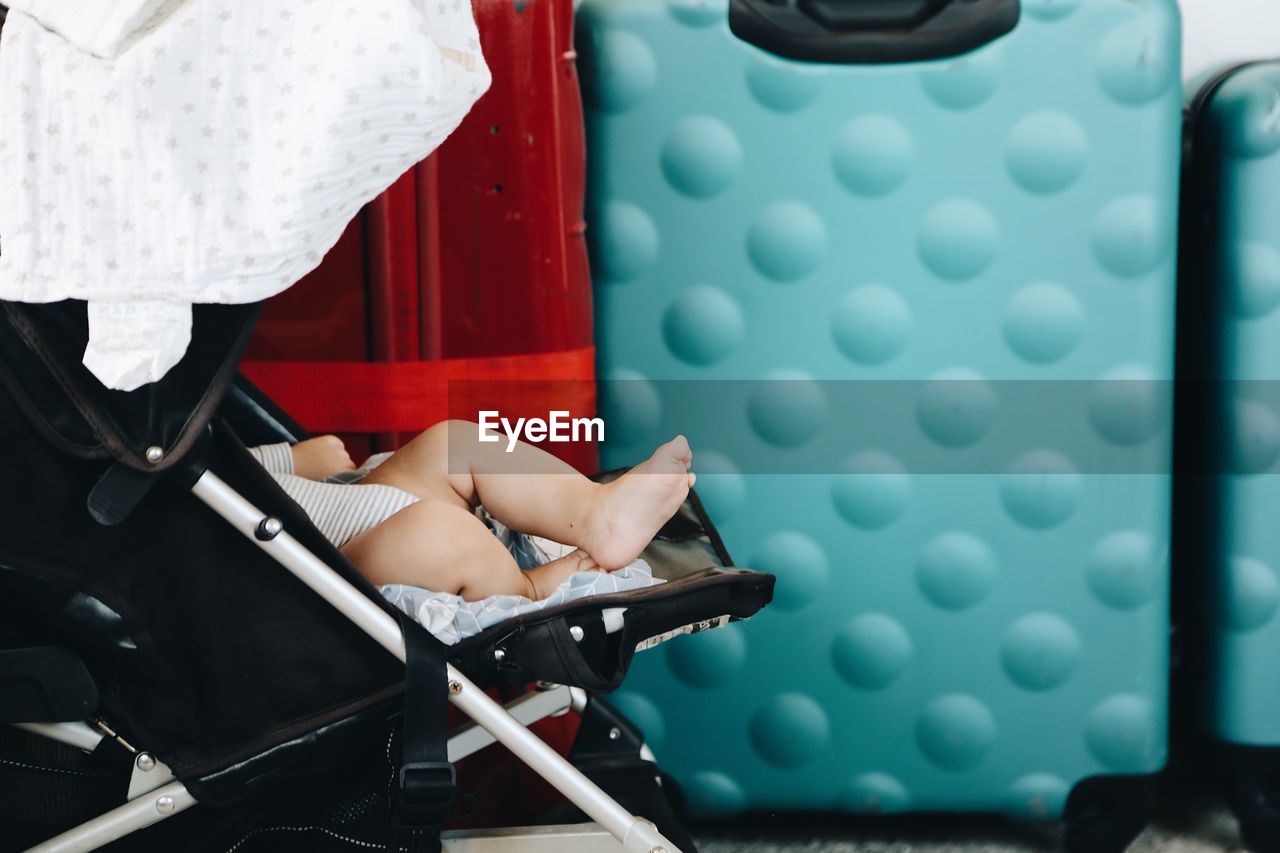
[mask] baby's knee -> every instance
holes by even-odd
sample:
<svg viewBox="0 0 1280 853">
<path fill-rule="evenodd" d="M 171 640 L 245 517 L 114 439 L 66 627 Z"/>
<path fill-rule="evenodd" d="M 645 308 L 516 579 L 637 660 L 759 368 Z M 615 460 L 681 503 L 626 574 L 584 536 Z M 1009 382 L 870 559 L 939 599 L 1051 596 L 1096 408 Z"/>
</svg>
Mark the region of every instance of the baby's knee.
<svg viewBox="0 0 1280 853">
<path fill-rule="evenodd" d="M 428 428 L 419 436 L 419 440 L 432 446 L 447 450 L 451 443 L 468 442 L 474 442 L 478 437 L 480 428 L 477 423 L 459 419 L 451 419 L 440 421 Z"/>
<path fill-rule="evenodd" d="M 437 423 L 428 429 L 428 432 L 434 432 L 438 434 L 442 434 L 447 436 L 451 434 L 460 434 L 473 435 L 478 434 L 479 426 L 476 422 L 462 419 L 448 419 Z"/>
</svg>

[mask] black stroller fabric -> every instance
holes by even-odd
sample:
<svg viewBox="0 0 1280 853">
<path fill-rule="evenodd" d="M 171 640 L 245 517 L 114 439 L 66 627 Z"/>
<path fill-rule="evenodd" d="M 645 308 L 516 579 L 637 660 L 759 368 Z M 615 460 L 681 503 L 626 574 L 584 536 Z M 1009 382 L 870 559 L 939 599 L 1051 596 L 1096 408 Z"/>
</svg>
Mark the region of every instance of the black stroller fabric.
<svg viewBox="0 0 1280 853">
<path fill-rule="evenodd" d="M 399 737 L 393 729 L 371 727 L 340 762 L 285 785 L 277 785 L 230 805 L 215 807 L 203 805 L 102 848 L 110 853 L 155 853 L 162 850 L 195 853 L 334 853 L 374 849 L 405 849 L 394 843 L 388 828 L 393 825 L 392 793 L 399 760 Z M 65 829 L 88 820 L 121 803 L 125 790 L 119 769 L 102 764 L 96 757 L 18 730 L 0 727 L 0 756 L 21 755 L 21 760 L 0 758 L 0 789 L 7 793 L 0 801 L 0 853 L 15 853 L 39 843 Z"/>
<path fill-rule="evenodd" d="M 220 404 L 251 333 L 260 306 L 201 305 L 193 308 L 192 342 L 184 358 L 161 380 L 128 393 L 106 389 L 80 363 L 88 337 L 85 302 L 68 301 L 43 305 L 24 305 L 0 301 L 0 380 L 15 401 L 47 437 L 67 453 L 85 458 L 112 458 L 133 470 L 153 474 L 179 464 L 197 443 L 207 423 Z M 159 459 L 149 459 L 146 453 L 154 447 L 162 451 Z"/>
<path fill-rule="evenodd" d="M 403 666 L 184 490 L 162 480 L 129 517 L 116 527 L 103 527 L 88 515 L 86 497 L 108 466 L 58 453 L 19 419 L 8 397 L 0 394 L 0 440 L 11 485 L 0 499 L 0 643 L 64 645 L 83 658 L 98 681 L 102 717 L 131 741 L 162 755 L 182 780 L 190 782 L 397 695 Z M 325 549 L 295 506 L 279 497 L 274 481 L 232 439 L 215 437 L 209 450 L 223 479 L 250 496 L 318 552 Z"/>
<path fill-rule="evenodd" d="M 45 840 L 59 830 L 90 819 L 118 805 L 123 793 L 119 768 L 96 760 L 92 756 L 77 749 L 6 726 L 0 726 L 0 823 L 0 853 L 21 850 Z"/>
</svg>

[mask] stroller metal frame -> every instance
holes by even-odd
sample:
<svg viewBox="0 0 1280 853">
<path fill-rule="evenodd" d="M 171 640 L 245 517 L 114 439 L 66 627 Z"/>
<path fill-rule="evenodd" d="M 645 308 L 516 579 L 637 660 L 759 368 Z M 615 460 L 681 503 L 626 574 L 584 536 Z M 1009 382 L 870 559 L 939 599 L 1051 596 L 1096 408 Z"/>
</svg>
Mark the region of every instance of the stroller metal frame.
<svg viewBox="0 0 1280 853">
<path fill-rule="evenodd" d="M 450 701 L 476 724 L 460 729 L 449 741 L 449 761 L 456 761 L 496 741 L 503 744 L 595 822 L 572 826 L 446 832 L 442 836 L 443 848 L 454 853 L 498 853 L 502 851 L 595 851 L 620 848 L 628 853 L 678 853 L 678 848 L 662 835 L 654 824 L 629 812 L 525 726 L 530 722 L 585 704 L 584 690 L 560 686 L 519 698 L 504 709 L 450 663 L 447 667 Z M 204 472 L 192 488 L 194 495 L 401 661 L 407 657 L 401 628 L 391 616 L 335 572 L 272 519 L 209 470 Z M 198 803 L 181 781 L 164 784 L 168 768 L 153 765 L 142 772 L 159 770 L 150 786 L 131 784 L 127 803 L 36 846 L 28 853 L 69 853 L 92 850 L 164 820 Z M 105 736 L 83 724 L 22 724 L 25 730 L 82 748 L 92 748 Z"/>
</svg>

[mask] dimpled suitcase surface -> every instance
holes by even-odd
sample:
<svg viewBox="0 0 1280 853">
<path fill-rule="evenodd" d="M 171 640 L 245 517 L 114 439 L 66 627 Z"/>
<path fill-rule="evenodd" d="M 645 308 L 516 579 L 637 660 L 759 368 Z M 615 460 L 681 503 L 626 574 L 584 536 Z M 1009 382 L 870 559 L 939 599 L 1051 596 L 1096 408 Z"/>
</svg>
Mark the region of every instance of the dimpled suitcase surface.
<svg viewBox="0 0 1280 853">
<path fill-rule="evenodd" d="M 1215 474 L 1180 493 L 1179 510 L 1187 514 L 1188 543 L 1185 582 L 1199 593 L 1183 609 L 1199 630 L 1188 644 L 1194 666 L 1191 687 L 1201 709 L 1201 729 L 1221 745 L 1214 759 L 1232 764 L 1229 789 L 1247 839 L 1256 850 L 1280 847 L 1274 808 L 1278 794 L 1276 768 L 1280 767 L 1280 679 L 1276 679 L 1276 650 L 1280 645 L 1280 581 L 1275 573 L 1280 566 L 1280 477 L 1276 477 L 1280 434 L 1280 236 L 1280 61 L 1235 66 L 1209 76 L 1190 105 L 1183 230 L 1184 259 L 1180 295 L 1180 371 L 1197 380 L 1179 412 L 1191 435 L 1191 470 Z"/>
<path fill-rule="evenodd" d="M 678 430 L 692 439 L 699 488 L 738 563 L 778 574 L 776 602 L 757 619 L 642 653 L 618 699 L 701 816 L 765 809 L 858 811 L 977 810 L 1057 817 L 1085 779 L 1150 774 L 1165 764 L 1168 675 L 1169 465 L 1135 474 L 1122 464 L 1141 447 L 1169 447 L 1167 395 L 1109 393 L 1098 380 L 1171 378 L 1181 88 L 1177 10 L 1172 0 L 1027 0 L 1012 31 L 957 59 L 856 65 L 783 58 L 735 36 L 723 0 L 585 0 L 578 17 L 588 115 L 588 220 L 596 286 L 599 371 L 606 414 L 605 465 L 631 464 Z M 945 458 L 952 448 L 986 448 L 990 468 L 946 475 L 876 446 L 841 446 L 842 429 L 863 415 L 828 395 L 875 401 L 893 393 L 828 380 L 893 380 L 904 389 L 930 377 L 968 381 L 923 385 L 903 428 Z M 1092 459 L 1000 439 L 1003 399 L 1055 387 L 1095 386 L 1082 422 L 1101 438 Z M 785 380 L 741 392 L 705 385 L 709 406 L 668 380 Z M 823 468 L 787 459 L 817 445 L 833 448 Z"/>
</svg>

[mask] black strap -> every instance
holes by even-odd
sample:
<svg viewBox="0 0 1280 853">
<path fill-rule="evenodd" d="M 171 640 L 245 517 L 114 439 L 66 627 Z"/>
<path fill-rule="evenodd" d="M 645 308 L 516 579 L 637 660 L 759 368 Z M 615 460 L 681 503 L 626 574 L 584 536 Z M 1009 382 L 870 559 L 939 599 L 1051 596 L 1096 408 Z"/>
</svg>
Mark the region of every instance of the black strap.
<svg viewBox="0 0 1280 853">
<path fill-rule="evenodd" d="M 121 801 L 126 800 L 129 793 L 137 755 L 123 746 L 115 737 L 105 736 L 94 749 L 91 754 L 94 761 L 111 770 L 119 781 L 119 789 Z"/>
<path fill-rule="evenodd" d="M 762 49 L 790 59 L 841 64 L 898 63 L 942 59 L 962 55 L 1011 32 L 1019 22 L 1022 0 L 801 0 L 783 3 L 776 0 L 729 0 L 729 27 L 735 36 Z"/>
<path fill-rule="evenodd" d="M 98 523 L 107 526 L 116 526 L 125 520 L 149 492 L 157 480 L 156 476 L 140 472 L 119 463 L 113 463 L 90 492 L 87 503 L 89 513 Z"/>
<path fill-rule="evenodd" d="M 398 844 L 406 844 L 410 850 L 440 853 L 440 831 L 453 812 L 455 800 L 455 771 L 447 756 L 449 691 L 446 664 L 447 647 L 414 620 L 402 614 L 401 623 L 406 649 L 406 674 L 402 746 L 396 821 Z"/>
</svg>

